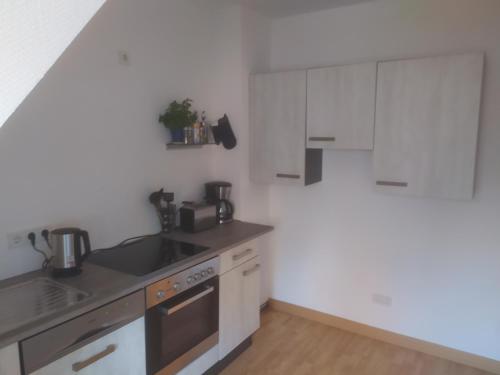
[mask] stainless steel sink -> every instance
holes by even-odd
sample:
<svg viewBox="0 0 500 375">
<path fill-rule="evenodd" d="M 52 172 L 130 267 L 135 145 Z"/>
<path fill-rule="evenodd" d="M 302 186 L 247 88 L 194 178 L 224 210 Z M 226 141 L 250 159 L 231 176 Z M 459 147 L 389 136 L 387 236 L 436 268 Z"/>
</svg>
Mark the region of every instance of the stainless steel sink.
<svg viewBox="0 0 500 375">
<path fill-rule="evenodd" d="M 91 295 L 90 294 L 74 288 L 64 285 L 49 278 L 44 277 L 40 277 L 32 280 L 0 289 L 0 323 L 1 331 L 12 329 L 31 322 L 53 313 L 58 310 L 71 306 L 80 302 Z"/>
</svg>

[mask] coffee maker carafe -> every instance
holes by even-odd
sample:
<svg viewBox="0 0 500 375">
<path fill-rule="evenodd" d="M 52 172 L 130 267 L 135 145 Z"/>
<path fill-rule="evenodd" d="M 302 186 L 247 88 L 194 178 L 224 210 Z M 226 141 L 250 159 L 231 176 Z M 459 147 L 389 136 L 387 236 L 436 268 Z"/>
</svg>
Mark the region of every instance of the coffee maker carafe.
<svg viewBox="0 0 500 375">
<path fill-rule="evenodd" d="M 231 191 L 232 184 L 228 182 L 220 181 L 216 181 L 214 182 L 210 182 L 205 184 L 206 197 L 207 202 L 211 204 L 215 204 L 217 212 L 217 220 L 219 224 L 228 223 L 233 221 L 234 207 L 231 201 L 229 200 Z"/>
</svg>

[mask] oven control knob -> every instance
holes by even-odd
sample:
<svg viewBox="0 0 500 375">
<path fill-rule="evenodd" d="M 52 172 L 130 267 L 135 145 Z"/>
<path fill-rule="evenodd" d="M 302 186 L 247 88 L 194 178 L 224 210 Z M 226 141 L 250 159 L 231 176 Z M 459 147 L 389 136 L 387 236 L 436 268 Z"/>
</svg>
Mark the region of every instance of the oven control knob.
<svg viewBox="0 0 500 375">
<path fill-rule="evenodd" d="M 187 279 L 187 283 L 190 284 L 193 282 L 193 277 L 191 276 L 190 275 Z"/>
<path fill-rule="evenodd" d="M 210 275 L 214 273 L 214 271 L 213 267 L 210 267 L 207 269 L 207 273 Z"/>
<path fill-rule="evenodd" d="M 156 295 L 157 299 L 161 299 L 165 298 L 165 294 L 166 295 L 165 291 L 161 290 L 157 291 Z"/>
<path fill-rule="evenodd" d="M 207 275 L 207 271 L 203 270 L 201 273 L 202 278 L 203 277 L 206 277 Z"/>
<path fill-rule="evenodd" d="M 179 291 L 180 287 L 180 283 L 176 282 L 175 284 L 174 282 L 173 288 L 175 291 Z"/>
<path fill-rule="evenodd" d="M 201 277 L 200 273 L 197 273 L 194 275 L 194 279 L 197 281 L 201 279 Z"/>
</svg>

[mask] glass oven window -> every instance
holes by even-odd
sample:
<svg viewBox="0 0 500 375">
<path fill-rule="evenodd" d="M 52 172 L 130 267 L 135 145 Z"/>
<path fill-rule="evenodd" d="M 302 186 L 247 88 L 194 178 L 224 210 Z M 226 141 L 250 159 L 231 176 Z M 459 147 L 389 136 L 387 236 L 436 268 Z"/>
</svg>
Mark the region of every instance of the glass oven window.
<svg viewBox="0 0 500 375">
<path fill-rule="evenodd" d="M 219 303 L 218 278 L 215 277 L 180 294 L 163 303 L 148 310 L 147 315 L 148 350 L 150 358 L 150 374 L 154 374 L 218 331 L 218 307 Z"/>
</svg>

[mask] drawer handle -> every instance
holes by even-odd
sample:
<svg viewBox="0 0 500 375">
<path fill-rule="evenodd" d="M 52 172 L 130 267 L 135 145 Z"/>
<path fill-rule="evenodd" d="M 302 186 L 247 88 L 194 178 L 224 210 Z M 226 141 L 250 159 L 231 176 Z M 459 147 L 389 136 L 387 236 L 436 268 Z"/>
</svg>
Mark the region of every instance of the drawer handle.
<svg viewBox="0 0 500 375">
<path fill-rule="evenodd" d="M 78 372 L 103 358 L 116 351 L 117 345 L 111 344 L 113 345 L 108 345 L 106 349 L 99 353 L 83 361 L 74 363 L 72 366 L 72 370 L 75 372 Z"/>
<path fill-rule="evenodd" d="M 309 141 L 313 141 L 328 142 L 335 142 L 336 140 L 336 138 L 334 137 L 309 137 Z"/>
<path fill-rule="evenodd" d="M 243 258 L 252 253 L 252 249 L 250 248 L 238 254 L 232 256 L 233 260 L 233 261 L 237 261 Z"/>
<path fill-rule="evenodd" d="M 300 179 L 301 177 L 300 175 L 292 174 L 286 174 L 278 173 L 277 172 L 276 177 L 281 178 L 296 179 Z"/>
<path fill-rule="evenodd" d="M 408 187 L 408 183 L 406 182 L 388 181 L 376 181 L 376 185 L 383 186 L 402 187 Z"/>
<path fill-rule="evenodd" d="M 243 271 L 243 276 L 245 276 L 245 277 L 255 272 L 260 269 L 260 264 L 256 264 L 255 266 L 248 270 Z"/>
</svg>

